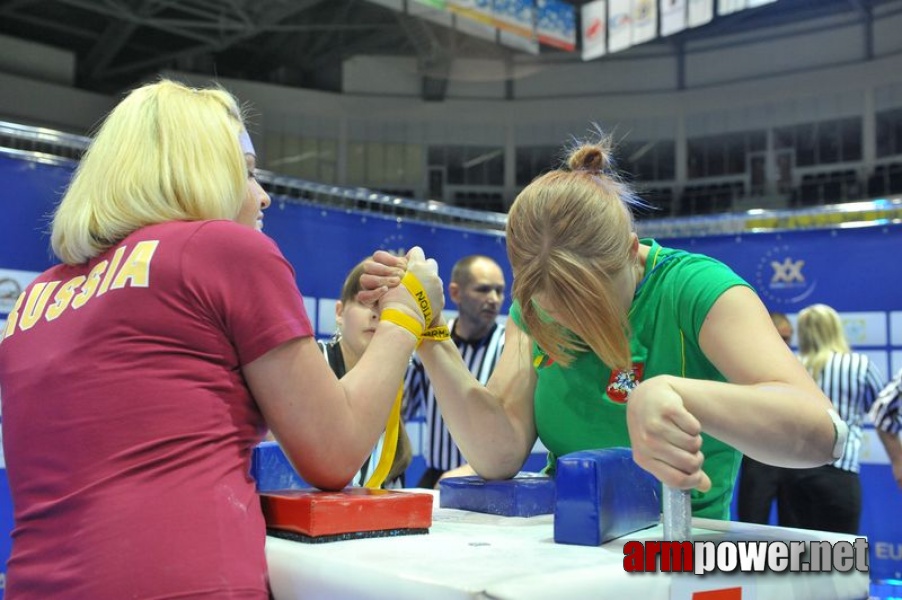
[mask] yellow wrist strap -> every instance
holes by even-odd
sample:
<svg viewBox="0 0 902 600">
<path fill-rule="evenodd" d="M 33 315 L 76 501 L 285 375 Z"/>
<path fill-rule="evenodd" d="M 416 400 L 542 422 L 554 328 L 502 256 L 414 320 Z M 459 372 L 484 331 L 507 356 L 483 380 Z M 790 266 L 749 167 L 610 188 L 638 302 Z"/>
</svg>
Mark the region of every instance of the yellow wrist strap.
<svg viewBox="0 0 902 600">
<path fill-rule="evenodd" d="M 381 311 L 380 320 L 388 321 L 405 329 L 417 338 L 418 344 L 425 340 L 442 341 L 450 338 L 450 331 L 446 325 L 428 328 L 433 318 L 431 303 L 419 279 L 408 271 L 401 282 L 413 296 L 418 305 L 423 316 L 426 328 L 415 318 L 397 309 L 388 308 Z M 404 388 L 402 383 L 390 413 L 384 434 L 382 450 L 377 466 L 363 487 L 376 489 L 382 486 L 393 464 L 397 448 L 400 426 L 400 414 Z"/>
<path fill-rule="evenodd" d="M 434 313 L 429 299 L 419 279 L 411 272 L 407 271 L 401 280 L 401 284 L 410 292 L 418 306 L 423 316 L 425 328 L 429 326 L 432 322 Z"/>
<path fill-rule="evenodd" d="M 446 325 L 439 326 L 426 329 L 421 335 L 421 341 L 435 341 L 440 342 L 451 338 L 450 331 Z"/>
<path fill-rule="evenodd" d="M 425 329 L 416 319 L 397 309 L 384 309 L 381 314 L 381 320 L 385 320 L 400 326 L 414 335 L 421 344 L 423 340 L 436 341 L 442 341 L 450 338 L 450 330 L 444 325 L 433 327 L 429 327 L 434 315 L 430 300 L 418 278 L 412 273 L 408 271 L 400 281 L 414 298 L 424 318 Z"/>
<path fill-rule="evenodd" d="M 393 465 L 398 443 L 400 424 L 400 415 L 404 387 L 402 383 L 391 410 L 385 430 L 381 453 L 376 468 L 364 484 L 365 488 L 377 489 L 382 486 Z"/>
<path fill-rule="evenodd" d="M 390 322 L 403 328 L 412 334 L 418 340 L 420 339 L 424 329 L 423 325 L 415 318 L 399 310 L 390 308 L 386 308 L 381 311 L 380 320 Z"/>
</svg>

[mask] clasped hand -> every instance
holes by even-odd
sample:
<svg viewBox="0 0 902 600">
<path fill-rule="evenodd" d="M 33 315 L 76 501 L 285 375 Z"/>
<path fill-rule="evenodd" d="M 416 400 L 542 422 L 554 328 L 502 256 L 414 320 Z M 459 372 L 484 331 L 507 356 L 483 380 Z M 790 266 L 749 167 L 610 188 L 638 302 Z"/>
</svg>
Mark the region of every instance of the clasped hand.
<svg viewBox="0 0 902 600">
<path fill-rule="evenodd" d="M 434 259 L 426 259 L 423 250 L 419 247 L 412 247 L 405 256 L 397 256 L 380 250 L 364 263 L 364 273 L 360 280 L 362 291 L 358 292 L 357 301 L 365 305 L 383 310 L 390 307 L 414 314 L 419 320 L 423 319 L 417 299 L 403 286 L 399 285 L 405 273 L 409 272 L 417 277 L 427 295 L 433 311 L 434 317 L 432 323 L 423 323 L 424 327 L 432 326 L 441 319 L 441 312 L 444 306 L 444 285 L 438 274 L 438 265 Z"/>
</svg>

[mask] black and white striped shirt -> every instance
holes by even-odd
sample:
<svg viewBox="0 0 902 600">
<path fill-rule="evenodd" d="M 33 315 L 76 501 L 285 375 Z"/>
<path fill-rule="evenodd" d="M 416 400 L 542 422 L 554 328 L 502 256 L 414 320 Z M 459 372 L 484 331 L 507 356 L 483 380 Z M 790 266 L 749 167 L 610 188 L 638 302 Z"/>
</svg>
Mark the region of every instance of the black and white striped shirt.
<svg viewBox="0 0 902 600">
<path fill-rule="evenodd" d="M 862 439 L 862 422 L 874 404 L 883 385 L 879 371 L 865 354 L 854 353 L 833 353 L 827 361 L 817 383 L 832 402 L 839 415 L 848 425 L 849 433 L 843 457 L 832 464 L 837 468 L 853 472 L 859 472 L 859 455 Z"/>
<path fill-rule="evenodd" d="M 410 419 L 421 411 L 425 414 L 426 428 L 426 449 L 424 458 L 428 467 L 446 471 L 464 464 L 465 460 L 452 438 L 442 417 L 437 403 L 432 385 L 418 356 L 415 355 L 407 371 L 405 386 L 407 397 L 405 418 Z M 447 324 L 452 332 L 452 338 L 469 370 L 481 383 L 485 384 L 493 371 L 503 348 L 504 338 L 504 326 L 497 323 L 486 336 L 477 341 L 469 341 L 461 339 L 454 334 L 455 318 Z"/>
<path fill-rule="evenodd" d="M 875 427 L 886 432 L 898 435 L 902 429 L 902 369 L 900 369 L 889 383 L 882 389 L 870 410 L 868 416 L 873 422 Z"/>
</svg>

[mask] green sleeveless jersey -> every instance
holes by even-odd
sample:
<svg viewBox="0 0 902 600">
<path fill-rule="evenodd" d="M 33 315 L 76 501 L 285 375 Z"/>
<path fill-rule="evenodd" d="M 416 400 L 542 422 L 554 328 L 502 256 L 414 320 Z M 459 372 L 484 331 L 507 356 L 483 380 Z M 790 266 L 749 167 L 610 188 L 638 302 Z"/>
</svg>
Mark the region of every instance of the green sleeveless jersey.
<svg viewBox="0 0 902 600">
<path fill-rule="evenodd" d="M 721 262 L 705 256 L 662 247 L 653 240 L 641 240 L 650 250 L 645 267 L 645 276 L 639 284 L 630 311 L 632 372 L 612 371 L 592 352 L 580 352 L 565 369 L 552 361 L 533 342 L 533 364 L 537 371 L 537 383 L 534 402 L 536 427 L 540 439 L 549 450 L 549 466 L 553 470 L 557 456 L 577 451 L 630 445 L 626 421 L 627 393 L 640 382 L 657 375 L 671 375 L 697 379 L 725 381 L 723 377 L 704 355 L 699 346 L 699 332 L 709 311 L 720 295 L 733 286 L 748 284 Z M 712 482 L 712 488 L 707 494 L 692 490 L 693 515 L 700 517 L 729 519 L 729 507 L 741 457 L 738 451 L 713 437 L 703 433 L 704 468 Z M 523 329 L 519 305 L 515 301 L 509 316 Z"/>
</svg>

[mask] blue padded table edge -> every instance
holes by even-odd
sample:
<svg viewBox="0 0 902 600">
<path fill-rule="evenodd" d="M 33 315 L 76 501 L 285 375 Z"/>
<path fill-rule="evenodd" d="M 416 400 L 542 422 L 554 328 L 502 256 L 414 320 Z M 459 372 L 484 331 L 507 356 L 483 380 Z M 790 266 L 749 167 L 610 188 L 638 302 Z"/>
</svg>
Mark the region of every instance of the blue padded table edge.
<svg viewBox="0 0 902 600">
<path fill-rule="evenodd" d="M 439 482 L 439 502 L 441 508 L 452 508 L 505 516 L 527 517 L 554 513 L 555 483 L 554 478 L 544 475 L 522 473 L 512 479 L 487 481 L 478 476 L 468 476 L 444 479 Z"/>
<path fill-rule="evenodd" d="M 252 451 L 250 475 L 256 480 L 256 488 L 258 493 L 282 491 L 287 490 L 310 489 L 312 486 L 303 480 L 298 474 L 277 442 L 273 441 L 259 443 Z"/>
<path fill-rule="evenodd" d="M 560 543 L 595 546 L 639 530 L 654 526 L 660 522 L 661 488 L 658 481 L 634 462 L 630 448 L 608 448 L 610 449 L 580 451 L 558 457 L 556 471 L 557 493 L 554 516 L 554 541 Z"/>
</svg>

